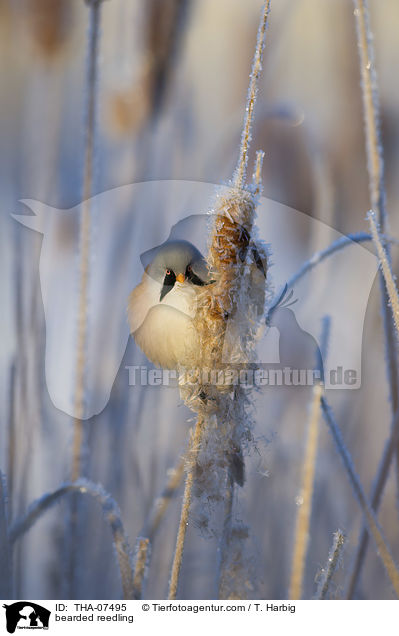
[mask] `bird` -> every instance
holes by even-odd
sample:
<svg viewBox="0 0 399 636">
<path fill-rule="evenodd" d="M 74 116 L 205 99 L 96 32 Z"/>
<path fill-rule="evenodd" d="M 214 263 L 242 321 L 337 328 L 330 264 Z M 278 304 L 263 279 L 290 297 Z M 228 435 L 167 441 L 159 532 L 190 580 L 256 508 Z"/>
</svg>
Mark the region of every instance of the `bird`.
<svg viewBox="0 0 399 636">
<path fill-rule="evenodd" d="M 152 259 L 145 269 L 141 281 L 132 291 L 128 300 L 128 320 L 131 333 L 136 343 L 150 361 L 159 367 L 167 369 L 193 369 L 201 358 L 200 343 L 194 322 L 197 306 L 198 294 L 205 285 L 211 285 L 216 282 L 216 276 L 211 273 L 203 255 L 193 244 L 185 240 L 169 240 L 150 252 Z M 244 461 L 241 447 L 237 444 L 227 453 L 230 478 L 242 487 L 244 483 Z M 263 307 L 266 270 L 258 251 L 248 241 L 256 272 L 260 273 L 262 280 L 261 306 Z M 199 399 L 205 404 L 208 397 L 205 390 L 200 390 Z M 247 254 L 243 251 L 238 257 L 244 262 Z"/>
<path fill-rule="evenodd" d="M 167 369 L 194 368 L 200 359 L 199 338 L 194 325 L 198 295 L 202 287 L 216 282 L 217 274 L 211 273 L 203 255 L 193 244 L 185 240 L 168 240 L 150 252 L 151 260 L 145 268 L 141 282 L 134 288 L 129 297 L 127 310 L 130 332 L 139 348 L 143 351 L 147 358 L 157 366 Z M 266 262 L 255 245 L 251 241 L 247 232 L 248 245 L 253 263 L 251 274 L 252 287 L 256 297 L 253 302 L 259 314 L 263 311 L 266 271 Z M 244 262 L 246 258 L 246 250 L 242 249 L 238 257 Z"/>
<path fill-rule="evenodd" d="M 172 240 L 164 243 L 156 249 L 152 260 L 145 269 L 141 281 L 131 293 L 128 302 L 128 319 L 130 330 L 137 345 L 155 365 L 166 369 L 191 368 L 199 354 L 199 340 L 193 321 L 196 313 L 198 293 L 203 286 L 214 282 L 210 273 L 205 259 L 199 250 L 191 243 L 185 240 Z"/>
</svg>

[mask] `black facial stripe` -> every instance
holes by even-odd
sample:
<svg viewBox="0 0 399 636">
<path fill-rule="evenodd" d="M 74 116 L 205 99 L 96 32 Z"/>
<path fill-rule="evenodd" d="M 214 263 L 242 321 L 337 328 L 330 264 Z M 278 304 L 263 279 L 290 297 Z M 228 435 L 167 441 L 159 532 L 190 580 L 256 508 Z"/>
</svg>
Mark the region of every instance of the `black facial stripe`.
<svg viewBox="0 0 399 636">
<path fill-rule="evenodd" d="M 190 266 L 188 266 L 186 270 L 186 278 L 193 284 L 199 286 L 204 286 L 210 284 L 214 282 L 213 280 L 208 282 L 204 281 L 193 272 Z"/>
<path fill-rule="evenodd" d="M 165 276 L 160 296 L 160 303 L 162 300 L 166 295 L 166 294 L 172 290 L 176 281 L 176 277 L 175 273 L 171 270 Z"/>
<path fill-rule="evenodd" d="M 191 271 L 188 271 L 187 274 L 187 279 L 190 280 L 191 283 L 198 286 L 204 286 L 206 283 L 203 281 L 195 274 Z"/>
</svg>

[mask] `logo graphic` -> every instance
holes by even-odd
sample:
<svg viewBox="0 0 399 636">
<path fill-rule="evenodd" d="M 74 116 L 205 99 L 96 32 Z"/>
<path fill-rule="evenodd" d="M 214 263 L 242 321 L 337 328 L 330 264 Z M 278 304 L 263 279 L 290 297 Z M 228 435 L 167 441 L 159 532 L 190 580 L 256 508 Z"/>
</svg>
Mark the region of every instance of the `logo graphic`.
<svg viewBox="0 0 399 636">
<path fill-rule="evenodd" d="M 14 633 L 16 629 L 48 629 L 49 621 L 51 612 L 47 609 L 35 603 L 28 601 L 22 601 L 8 605 L 4 604 L 3 606 L 6 611 L 6 619 L 7 631 L 12 634 Z"/>
<path fill-rule="evenodd" d="M 210 216 L 207 212 L 215 200 L 215 184 L 181 181 L 152 181 L 121 186 L 91 198 L 91 236 L 88 302 L 84 420 L 99 413 L 106 407 L 129 340 L 127 308 L 129 294 L 140 282 L 153 249 L 169 240 L 187 240 L 202 253 L 206 253 Z M 326 388 L 358 388 L 361 383 L 361 352 L 364 320 L 370 292 L 377 270 L 376 257 L 362 245 L 352 242 L 348 247 L 327 258 L 294 283 L 294 294 L 298 301 L 293 310 L 285 302 L 291 289 L 270 315 L 257 349 L 258 363 L 301 369 L 315 369 L 314 354 L 321 333 L 321 321 L 327 314 L 331 324 L 328 357 L 323 363 Z M 20 224 L 43 235 L 39 269 L 46 330 L 45 372 L 47 389 L 54 406 L 71 416 L 76 416 L 74 396 L 75 388 L 77 317 L 79 281 L 79 220 L 81 205 L 68 209 L 56 209 L 34 200 L 23 200 L 29 212 L 13 216 Z M 312 217 L 274 201 L 261 198 L 257 215 L 258 237 L 271 248 L 267 278 L 270 296 L 276 296 L 309 259 L 343 237 L 341 233 Z M 144 360 L 135 349 L 135 362 Z M 350 382 L 339 380 L 350 373 Z"/>
<path fill-rule="evenodd" d="M 324 363 L 319 345 L 317 339 L 310 333 L 302 329 L 298 322 L 292 306 L 298 302 L 298 298 L 292 299 L 294 292 L 292 289 L 287 295 L 287 286 L 285 286 L 283 292 L 272 305 L 266 315 L 266 324 L 268 328 L 274 327 L 279 332 L 279 365 L 283 370 L 288 368 L 298 372 L 315 371 L 315 379 L 325 382 L 324 373 Z"/>
</svg>

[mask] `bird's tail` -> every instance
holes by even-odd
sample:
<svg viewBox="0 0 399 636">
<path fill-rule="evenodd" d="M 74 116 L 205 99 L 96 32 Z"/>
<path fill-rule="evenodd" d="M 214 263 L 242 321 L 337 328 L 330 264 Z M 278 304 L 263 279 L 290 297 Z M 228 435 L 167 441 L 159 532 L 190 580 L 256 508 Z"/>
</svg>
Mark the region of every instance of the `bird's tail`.
<svg viewBox="0 0 399 636">
<path fill-rule="evenodd" d="M 228 453 L 229 467 L 229 475 L 233 482 L 237 483 L 241 488 L 244 484 L 245 480 L 245 466 L 243 453 L 242 448 L 239 446 L 234 448 Z"/>
</svg>

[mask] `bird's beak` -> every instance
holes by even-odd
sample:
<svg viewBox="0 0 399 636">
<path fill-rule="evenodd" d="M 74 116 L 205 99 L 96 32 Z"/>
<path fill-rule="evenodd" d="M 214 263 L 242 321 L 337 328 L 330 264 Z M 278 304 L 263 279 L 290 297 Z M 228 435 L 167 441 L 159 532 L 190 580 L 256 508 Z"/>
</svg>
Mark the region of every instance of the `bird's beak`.
<svg viewBox="0 0 399 636">
<path fill-rule="evenodd" d="M 180 283 L 184 283 L 185 279 L 185 278 L 184 274 L 178 274 L 176 278 L 176 280 Z"/>
</svg>

